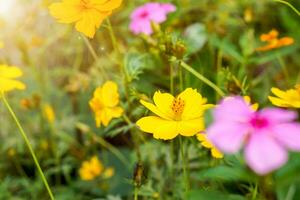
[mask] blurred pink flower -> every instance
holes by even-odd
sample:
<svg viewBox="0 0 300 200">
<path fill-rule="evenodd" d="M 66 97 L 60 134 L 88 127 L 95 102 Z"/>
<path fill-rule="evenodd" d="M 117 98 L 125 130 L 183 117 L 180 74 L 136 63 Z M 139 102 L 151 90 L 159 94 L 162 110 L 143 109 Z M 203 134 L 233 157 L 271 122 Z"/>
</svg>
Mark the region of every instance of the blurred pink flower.
<svg viewBox="0 0 300 200">
<path fill-rule="evenodd" d="M 137 8 L 132 12 L 131 17 L 130 29 L 134 34 L 138 34 L 143 33 L 147 35 L 151 35 L 153 31 L 152 32 L 151 21 L 152 21 L 159 24 L 167 20 L 167 14 L 176 10 L 176 8 L 173 4 L 169 3 L 162 3 L 150 2 L 152 3 L 147 3 Z"/>
<path fill-rule="evenodd" d="M 286 163 L 288 159 L 288 154 L 287 150 L 300 151 L 300 124 L 294 121 L 297 117 L 296 112 L 275 108 L 266 108 L 259 111 L 255 111 L 244 101 L 242 97 L 230 97 L 223 100 L 214 110 L 214 122 L 208 129 L 207 133 L 209 138 L 216 147 L 225 153 L 234 153 L 238 152 L 243 144 L 245 144 L 244 153 L 247 164 L 258 174 L 263 175 L 277 169 Z"/>
</svg>

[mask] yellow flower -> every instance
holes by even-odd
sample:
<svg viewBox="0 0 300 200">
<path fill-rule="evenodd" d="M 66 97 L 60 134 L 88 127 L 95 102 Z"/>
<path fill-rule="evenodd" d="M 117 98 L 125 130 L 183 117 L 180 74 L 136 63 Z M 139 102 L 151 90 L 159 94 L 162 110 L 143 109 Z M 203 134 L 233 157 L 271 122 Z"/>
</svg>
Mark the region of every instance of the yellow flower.
<svg viewBox="0 0 300 200">
<path fill-rule="evenodd" d="M 273 29 L 268 33 L 267 34 L 263 34 L 260 36 L 260 40 L 263 42 L 267 42 L 268 43 L 264 46 L 260 47 L 255 50 L 260 51 L 267 51 L 272 49 L 279 48 L 284 46 L 288 46 L 294 43 L 294 39 L 290 37 L 277 38 L 279 34 L 277 30 Z"/>
<path fill-rule="evenodd" d="M 0 65 L 0 91 L 2 92 L 6 92 L 17 89 L 21 90 L 25 89 L 25 85 L 21 82 L 17 80 L 14 80 L 14 79 L 22 76 L 23 75 L 22 71 L 18 68 L 14 66 Z"/>
<path fill-rule="evenodd" d="M 93 97 L 90 101 L 89 104 L 91 108 L 95 114 L 95 118 L 97 127 L 101 127 L 101 122 L 106 127 L 113 118 L 117 118 L 121 116 L 123 112 L 122 108 L 118 106 L 119 102 L 119 98 L 118 87 L 116 83 L 111 81 L 107 81 L 102 87 L 98 87 L 95 91 Z"/>
<path fill-rule="evenodd" d="M 202 146 L 211 150 L 211 155 L 215 158 L 220 159 L 224 157 L 224 155 L 210 142 L 206 135 L 207 134 L 202 133 L 198 133 L 200 134 L 197 134 L 197 138 L 201 143 Z"/>
<path fill-rule="evenodd" d="M 43 113 L 44 117 L 48 120 L 49 123 L 53 123 L 55 120 L 55 114 L 54 110 L 51 105 L 47 104 L 46 103 L 43 107 Z"/>
<path fill-rule="evenodd" d="M 296 84 L 295 89 L 290 89 L 286 91 L 283 91 L 277 88 L 271 88 L 272 93 L 278 97 L 274 97 L 270 96 L 268 97 L 272 104 L 279 107 L 292 108 L 300 108 L 300 85 L 297 85 Z"/>
<path fill-rule="evenodd" d="M 118 8 L 121 4 L 123 0 L 63 0 L 60 2 L 54 3 L 49 6 L 50 14 L 55 18 L 61 23 L 75 23 L 75 27 L 77 31 L 81 32 L 87 36 L 93 38 L 96 31 L 100 26 L 103 20 L 111 14 L 114 9 Z"/>
<path fill-rule="evenodd" d="M 83 162 L 80 169 L 79 170 L 79 174 L 82 180 L 83 180 L 87 181 L 92 180 L 99 176 L 100 176 L 104 169 L 103 165 L 99 159 L 95 156 L 93 156 L 90 160 L 86 161 Z"/>
<path fill-rule="evenodd" d="M 207 100 L 200 95 L 196 89 L 188 88 L 176 97 L 175 97 L 168 93 L 162 93 L 158 91 L 153 95 L 154 104 L 142 100 L 139 102 L 158 116 L 150 116 L 144 117 L 137 121 L 137 125 L 139 126 L 141 130 L 148 133 L 152 133 L 154 138 L 167 140 L 175 138 L 178 134 L 185 136 L 193 136 L 199 132 L 204 130 L 204 121 L 203 117 L 205 110 L 214 106 L 210 104 L 206 104 Z"/>
</svg>

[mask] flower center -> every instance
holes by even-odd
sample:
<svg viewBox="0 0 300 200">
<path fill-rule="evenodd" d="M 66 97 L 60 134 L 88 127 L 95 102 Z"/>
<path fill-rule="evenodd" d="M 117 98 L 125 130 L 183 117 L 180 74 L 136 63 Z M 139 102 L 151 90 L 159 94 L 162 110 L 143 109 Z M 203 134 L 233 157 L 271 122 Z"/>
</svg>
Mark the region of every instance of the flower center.
<svg viewBox="0 0 300 200">
<path fill-rule="evenodd" d="M 140 14 L 140 18 L 147 18 L 149 15 L 149 13 L 145 11 Z"/>
<path fill-rule="evenodd" d="M 174 113 L 175 117 L 175 120 L 179 120 L 181 119 L 181 115 L 183 112 L 185 104 L 184 100 L 183 100 L 180 98 L 175 98 L 172 103 L 171 108 Z"/>
<path fill-rule="evenodd" d="M 253 117 L 250 121 L 250 123 L 254 128 L 259 129 L 266 128 L 264 127 L 268 126 L 269 123 L 267 119 L 263 117 L 257 116 Z"/>
</svg>

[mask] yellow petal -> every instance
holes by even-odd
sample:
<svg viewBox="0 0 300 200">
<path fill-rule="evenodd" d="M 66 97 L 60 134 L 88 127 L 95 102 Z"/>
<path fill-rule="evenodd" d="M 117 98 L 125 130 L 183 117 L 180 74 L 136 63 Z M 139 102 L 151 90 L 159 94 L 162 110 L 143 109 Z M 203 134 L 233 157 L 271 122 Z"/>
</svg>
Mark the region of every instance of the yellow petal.
<svg viewBox="0 0 300 200">
<path fill-rule="evenodd" d="M 95 34 L 96 30 L 96 25 L 99 23 L 95 23 L 93 18 L 94 16 L 89 13 L 91 12 L 85 12 L 82 14 L 82 18 L 78 21 L 77 21 L 75 26 L 76 30 L 82 33 L 88 37 L 91 38 L 93 38 Z"/>
<path fill-rule="evenodd" d="M 75 22 L 79 20 L 83 17 L 82 12 L 79 5 L 80 5 L 80 0 L 76 0 L 72 1 L 59 3 L 54 3 L 49 6 L 49 10 L 51 15 L 55 18 L 61 23 L 70 23 Z"/>
<path fill-rule="evenodd" d="M 23 90 L 27 87 L 21 82 L 16 80 L 4 79 L 0 77 L 0 91 L 6 92 L 17 89 L 22 90 Z"/>
<path fill-rule="evenodd" d="M 220 159 L 224 157 L 223 153 L 222 153 L 216 148 L 212 148 L 211 151 L 212 156 L 215 158 Z"/>
<path fill-rule="evenodd" d="M 3 78 L 9 78 L 7 79 L 13 78 L 17 78 L 22 76 L 23 74 L 23 73 L 19 68 L 14 66 L 0 65 L 0 77 Z"/>
<path fill-rule="evenodd" d="M 104 3 L 99 3 L 99 0 L 93 0 L 91 1 L 97 5 L 95 7 L 100 11 L 110 11 L 117 8 L 121 5 L 122 1 L 123 0 L 112 0 L 104 1 L 107 3 L 102 4 Z"/>
<path fill-rule="evenodd" d="M 139 128 L 143 131 L 148 133 L 152 133 L 154 138 L 158 139 L 162 139 L 167 140 L 175 138 L 178 134 L 178 122 L 174 121 L 167 120 L 154 116 L 147 116 L 149 117 L 144 117 L 137 121 L 136 123 Z"/>
<path fill-rule="evenodd" d="M 184 101 L 185 104 L 184 109 L 182 115 L 182 119 L 185 120 L 193 119 L 201 117 L 206 109 L 213 107 L 214 106 L 209 104 L 205 105 L 203 104 L 205 104 L 207 100 L 204 98 L 202 98 L 201 94 L 197 92 L 197 90 L 196 89 L 188 88 L 177 96 L 180 98 Z"/>
<path fill-rule="evenodd" d="M 270 96 L 268 97 L 272 104 L 279 107 L 289 107 L 289 105 L 285 100 L 275 97 Z"/>
<path fill-rule="evenodd" d="M 285 98 L 286 96 L 286 92 L 283 91 L 277 88 L 273 87 L 274 88 L 271 88 L 272 93 L 279 97 L 280 98 Z"/>
<path fill-rule="evenodd" d="M 173 114 L 174 115 L 172 110 L 171 107 L 174 100 L 174 98 L 171 94 L 167 93 L 162 93 L 159 91 L 158 91 L 154 93 L 153 100 L 156 106 L 162 113 L 170 118 L 173 118 Z"/>
<path fill-rule="evenodd" d="M 172 118 L 158 109 L 154 104 L 147 102 L 143 100 L 140 100 L 140 103 L 152 112 L 157 115 L 165 119 L 172 120 Z"/>
<path fill-rule="evenodd" d="M 115 107 L 117 104 L 118 106 L 119 100 L 118 86 L 115 82 L 111 81 L 107 81 L 102 87 L 102 92 L 101 90 L 102 96 L 101 94 L 101 99 L 104 105 L 104 106 L 111 107 Z"/>
<path fill-rule="evenodd" d="M 204 119 L 202 118 L 198 118 L 196 119 L 180 121 L 178 123 L 178 130 L 181 135 L 186 136 L 193 136 L 204 130 Z"/>
</svg>

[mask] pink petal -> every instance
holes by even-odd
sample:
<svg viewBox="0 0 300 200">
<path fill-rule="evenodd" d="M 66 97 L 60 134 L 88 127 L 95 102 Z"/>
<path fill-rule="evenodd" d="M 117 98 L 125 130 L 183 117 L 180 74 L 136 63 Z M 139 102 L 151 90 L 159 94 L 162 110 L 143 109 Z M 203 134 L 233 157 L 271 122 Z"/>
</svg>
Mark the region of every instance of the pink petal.
<svg viewBox="0 0 300 200">
<path fill-rule="evenodd" d="M 239 122 L 248 122 L 253 114 L 254 112 L 252 108 L 248 105 L 247 104 L 242 97 L 237 96 L 235 97 L 228 97 L 222 100 L 220 104 L 218 105 L 214 111 L 214 117 L 216 121 L 229 121 L 234 122 L 232 121 Z"/>
<path fill-rule="evenodd" d="M 162 5 L 161 3 L 161 8 L 167 13 L 173 12 L 176 11 L 176 6 L 172 5 L 174 4 L 168 3 L 163 3 Z"/>
<path fill-rule="evenodd" d="M 290 111 L 278 108 L 266 108 L 260 111 L 259 110 L 259 115 L 266 118 L 272 123 L 289 122 L 295 120 L 297 117 L 297 113 L 293 111 Z"/>
<path fill-rule="evenodd" d="M 276 140 L 271 137 L 269 133 L 265 132 L 262 132 L 258 133 L 252 134 L 246 147 L 245 148 L 245 155 L 246 161 L 250 167 L 252 169 L 258 174 L 263 175 L 268 173 L 274 170 L 279 168 L 287 162 L 288 156 L 287 152 L 280 144 L 276 142 Z"/>
<path fill-rule="evenodd" d="M 279 124 L 274 126 L 272 129 L 275 136 L 277 140 L 287 148 L 294 151 L 300 151 L 300 124 L 298 123 L 282 123 L 284 124 Z"/>
<path fill-rule="evenodd" d="M 247 134 L 248 129 L 248 125 L 244 126 L 243 124 L 233 123 L 228 123 L 216 122 L 208 128 L 207 132 L 209 140 L 220 150 L 225 153 L 234 153 L 238 152 L 241 147 L 244 140 Z"/>
<path fill-rule="evenodd" d="M 138 34 L 143 33 L 147 35 L 151 35 L 153 31 L 152 30 L 151 23 L 149 21 L 145 20 L 133 20 L 130 24 L 130 29 L 134 34 Z"/>
</svg>

